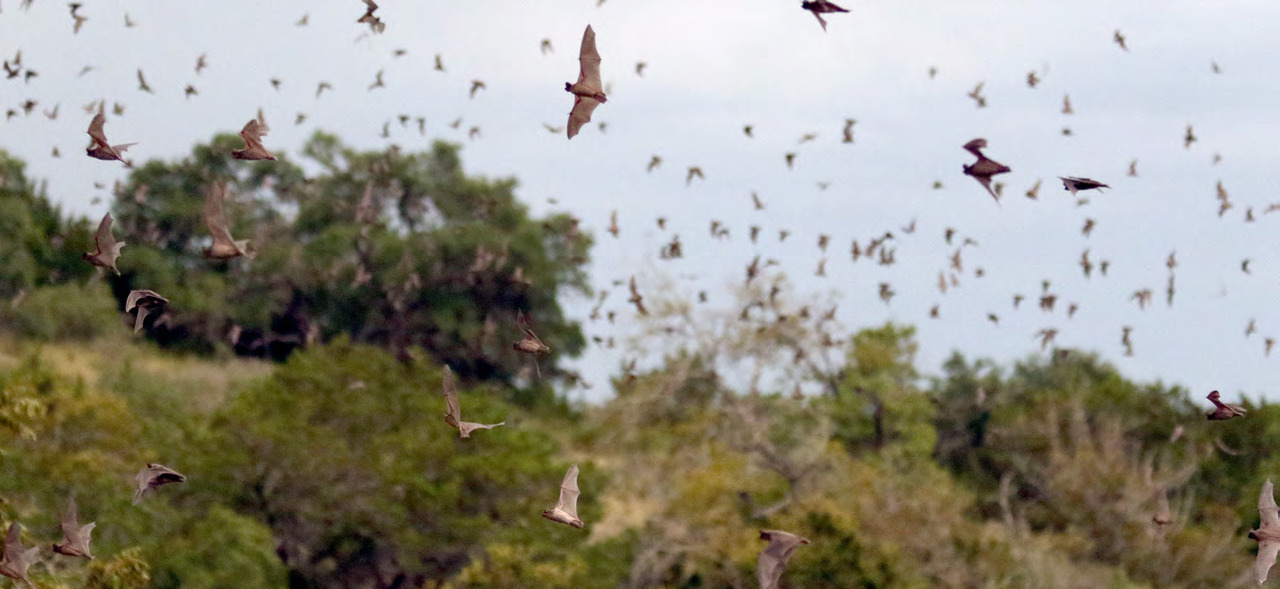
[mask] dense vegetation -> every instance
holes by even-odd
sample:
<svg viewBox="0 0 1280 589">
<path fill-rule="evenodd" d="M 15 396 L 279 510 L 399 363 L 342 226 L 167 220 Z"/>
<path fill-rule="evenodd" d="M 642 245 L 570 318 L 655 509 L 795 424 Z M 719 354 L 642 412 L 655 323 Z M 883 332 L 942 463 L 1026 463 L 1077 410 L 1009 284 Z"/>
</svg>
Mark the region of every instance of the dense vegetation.
<svg viewBox="0 0 1280 589">
<path fill-rule="evenodd" d="M 11 299 L 0 314 L 0 523 L 21 522 L 26 545 L 52 543 L 65 497 L 75 494 L 83 521 L 98 521 L 92 563 L 45 553 L 32 574 L 36 587 L 439 588 L 520 587 L 752 587 L 760 527 L 790 530 L 813 540 L 795 554 L 784 580 L 787 587 L 1247 587 L 1258 488 L 1280 465 L 1269 449 L 1280 445 L 1277 408 L 1247 401 L 1249 418 L 1210 424 L 1194 396 L 1177 387 L 1134 383 L 1088 351 L 1059 350 L 1004 367 L 956 354 L 938 375 L 922 375 L 915 364 L 913 329 L 899 324 L 845 331 L 809 301 L 791 302 L 783 276 L 762 276 L 737 295 L 747 313 L 694 310 L 678 301 L 658 301 L 636 345 L 645 352 L 639 368 L 619 368 L 612 399 L 580 407 L 553 395 L 549 382 L 517 376 L 528 364 L 510 352 L 512 315 L 529 309 L 555 353 L 542 374 L 566 376 L 553 362 L 585 345 L 578 327 L 562 317 L 557 297 L 563 288 L 583 288 L 589 240 L 567 216 L 535 220 L 513 198 L 514 183 L 464 177 L 455 148 L 441 143 L 428 154 L 357 153 L 321 135 L 306 150 L 320 171 L 311 178 L 287 161 L 257 168 L 225 159 L 225 150 L 200 145 L 184 163 L 149 162 L 134 171 L 113 207 L 127 241 L 120 277 L 103 276 L 77 258 L 91 240 L 89 221 L 64 216 L 10 158 L 0 156 L 0 294 Z M 258 239 L 256 259 L 213 264 L 200 259 L 199 187 L 213 177 L 235 178 L 240 234 Z M 442 362 L 467 376 L 461 395 L 469 419 L 508 424 L 461 441 L 442 419 Z M 134 338 L 119 310 L 130 288 L 152 288 L 173 300 L 169 318 Z M 537 515 L 554 502 L 560 477 L 573 462 L 580 465 L 582 531 L 554 524 Z M 264 340 L 296 337 L 284 363 L 236 357 L 223 331 L 232 324 L 258 330 Z M 131 476 L 146 462 L 165 463 L 190 477 L 131 507 Z M 1156 486 L 1169 487 L 1176 522 L 1160 531 L 1151 520 Z M 381 211 L 374 220 L 356 218 L 367 186 Z"/>
</svg>

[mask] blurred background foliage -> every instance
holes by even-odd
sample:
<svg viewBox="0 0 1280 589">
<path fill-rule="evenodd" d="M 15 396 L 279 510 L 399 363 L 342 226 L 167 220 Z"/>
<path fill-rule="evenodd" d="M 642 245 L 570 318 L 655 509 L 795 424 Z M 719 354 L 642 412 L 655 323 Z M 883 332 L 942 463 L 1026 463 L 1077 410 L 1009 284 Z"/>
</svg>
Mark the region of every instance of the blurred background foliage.
<svg viewBox="0 0 1280 589">
<path fill-rule="evenodd" d="M 783 275 L 763 273 L 739 289 L 735 310 L 703 309 L 655 291 L 633 347 L 637 361 L 618 367 L 610 399 L 586 406 L 558 393 L 576 377 L 556 364 L 585 346 L 580 326 L 560 311 L 565 292 L 589 292 L 584 268 L 592 241 L 567 214 L 535 220 L 515 198 L 516 181 L 472 178 L 463 174 L 457 147 L 440 143 L 426 153 L 359 152 L 322 133 L 311 140 L 302 163 L 247 164 L 226 158 L 236 138 L 221 135 L 180 162 L 147 161 L 116 192 L 117 236 L 127 241 L 118 276 L 101 274 L 77 258 L 91 244 L 90 220 L 63 215 L 14 158 L 0 156 L 0 465 L 0 523 L 21 522 L 24 544 L 49 546 L 68 496 L 76 496 L 82 521 L 97 521 L 92 563 L 43 552 L 31 575 L 36 588 L 475 588 L 486 587 L 731 588 L 754 587 L 759 528 L 786 529 L 813 540 L 795 553 L 784 579 L 785 587 L 1067 588 L 1072 587 L 1247 587 L 1258 487 L 1279 468 L 1280 414 L 1265 401 L 1245 399 L 1249 418 L 1211 424 L 1193 394 L 1174 385 L 1133 383 L 1090 351 L 1055 349 L 1004 367 L 957 352 L 936 375 L 922 374 L 915 364 L 915 331 L 901 324 L 845 330 L 825 313 L 831 302 L 791 292 Z M 202 260 L 201 189 L 221 179 L 232 182 L 234 234 L 254 240 L 257 257 L 218 264 Z M 459 390 L 467 419 L 505 425 L 462 440 L 442 420 L 441 377 L 445 363 L 464 378 Z M 580 465 L 582 531 L 542 520 L 570 463 Z M 542 380 L 510 348 L 516 311 L 527 311 L 554 353 L 542 361 Z M 156 289 L 173 303 L 137 337 L 120 309 L 133 288 Z M 132 507 L 132 476 L 147 462 L 165 463 L 190 477 Z M 1151 521 L 1157 486 L 1169 488 L 1175 523 L 1161 530 Z"/>
</svg>

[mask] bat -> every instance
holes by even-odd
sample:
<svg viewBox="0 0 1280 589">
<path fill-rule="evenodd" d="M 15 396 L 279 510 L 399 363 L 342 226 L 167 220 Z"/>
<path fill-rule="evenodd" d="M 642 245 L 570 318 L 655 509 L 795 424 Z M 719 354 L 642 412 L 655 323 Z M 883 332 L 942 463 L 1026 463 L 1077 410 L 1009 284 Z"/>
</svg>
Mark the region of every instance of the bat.
<svg viewBox="0 0 1280 589">
<path fill-rule="evenodd" d="M 108 212 L 101 221 L 95 236 L 95 251 L 83 253 L 82 259 L 96 266 L 110 269 L 120 276 L 120 272 L 116 266 L 117 260 L 121 253 L 121 249 L 127 244 L 123 241 L 117 242 L 112 235 L 113 218 Z"/>
<path fill-rule="evenodd" d="M 531 328 L 531 324 L 528 318 L 524 315 L 522 311 L 518 311 L 517 316 L 517 325 L 524 333 L 524 337 L 518 341 L 513 343 L 513 349 L 520 352 L 536 356 L 542 356 L 550 353 L 551 349 L 542 342 L 534 333 Z"/>
<path fill-rule="evenodd" d="M 1212 402 L 1216 408 L 1206 414 L 1208 420 L 1228 420 L 1237 417 L 1242 417 L 1246 416 L 1247 410 L 1240 406 L 1236 405 L 1222 403 L 1220 400 L 1220 395 L 1218 391 L 1214 390 L 1207 395 L 1207 399 Z"/>
<path fill-rule="evenodd" d="M 560 488 L 559 498 L 555 508 L 542 511 L 542 516 L 555 522 L 565 524 L 575 528 L 582 528 L 584 524 L 577 514 L 577 502 L 580 492 L 577 483 L 577 479 L 579 471 L 577 465 L 573 465 L 567 471 Z"/>
<path fill-rule="evenodd" d="M 385 29 L 385 23 L 378 17 L 374 16 L 374 12 L 380 7 L 372 0 L 362 0 L 367 8 L 365 14 L 360 17 L 356 22 L 361 24 L 368 23 L 374 33 L 382 33 Z"/>
<path fill-rule="evenodd" d="M 239 134 L 245 143 L 245 148 L 232 151 L 232 158 L 240 160 L 277 160 L 276 156 L 267 151 L 261 140 L 261 136 L 267 134 L 269 128 L 260 121 L 261 113 L 259 118 L 248 121 Z"/>
<path fill-rule="evenodd" d="M 760 530 L 760 539 L 768 541 L 769 545 L 759 554 L 757 572 L 761 589 L 778 589 L 780 578 L 792 553 L 802 544 L 811 544 L 808 539 L 781 530 Z"/>
<path fill-rule="evenodd" d="M 991 186 L 992 176 L 1010 172 L 1010 168 L 986 157 L 981 150 L 987 147 L 986 139 L 978 138 L 966 143 L 963 148 L 977 157 L 978 161 L 971 165 L 963 165 L 963 173 L 974 178 L 983 185 L 998 203 L 1000 198 Z"/>
<path fill-rule="evenodd" d="M 1058 177 L 1064 184 L 1064 190 L 1070 191 L 1073 196 L 1076 195 L 1077 191 L 1095 189 L 1101 190 L 1101 188 L 1110 188 L 1108 185 L 1092 179 L 1077 177 Z"/>
<path fill-rule="evenodd" d="M 82 557 L 90 560 L 94 559 L 90 549 L 91 532 L 96 527 L 96 523 L 91 522 L 83 526 L 79 526 L 77 508 L 73 497 L 69 499 L 68 506 L 62 517 L 60 527 L 64 535 L 64 544 L 53 544 L 52 550 L 56 553 L 74 557 Z"/>
<path fill-rule="evenodd" d="M 88 133 L 91 138 L 92 142 L 86 153 L 89 157 L 105 161 L 118 160 L 130 168 L 130 163 L 125 161 L 120 154 L 137 143 L 131 143 L 116 145 L 110 145 L 104 133 L 105 117 L 103 110 L 103 104 L 99 106 L 99 111 L 92 120 L 88 129 Z"/>
<path fill-rule="evenodd" d="M 470 437 L 470 433 L 478 429 L 491 429 L 498 426 L 505 425 L 505 422 L 494 424 L 482 424 L 462 421 L 459 400 L 455 387 L 453 371 L 446 365 L 443 378 L 443 393 L 446 400 L 447 412 L 444 416 L 444 421 L 451 426 L 459 429 L 460 437 L 465 439 Z"/>
<path fill-rule="evenodd" d="M 8 530 L 4 545 L 4 556 L 0 563 L 0 574 L 18 580 L 30 582 L 27 576 L 28 567 L 36 560 L 39 551 L 39 547 L 24 548 L 20 541 L 21 528 L 17 522 L 12 522 Z"/>
<path fill-rule="evenodd" d="M 148 490 L 172 483 L 182 483 L 186 481 L 186 476 L 160 464 L 148 463 L 145 468 L 139 471 L 135 478 L 136 488 L 132 503 L 136 505 L 141 502 Z"/>
<path fill-rule="evenodd" d="M 825 33 L 826 29 L 826 21 L 822 18 L 821 14 L 826 13 L 847 13 L 849 11 L 827 0 L 816 0 L 814 1 L 802 1 L 801 8 L 810 11 L 820 23 Z"/>
<path fill-rule="evenodd" d="M 213 241 L 210 247 L 206 248 L 202 253 L 206 258 L 224 260 L 242 256 L 253 257 L 247 251 L 249 240 L 233 240 L 229 230 L 229 224 L 223 210 L 223 206 L 228 192 L 226 182 L 205 186 L 205 202 L 203 208 L 203 214 L 204 220 L 212 236 Z"/>
<path fill-rule="evenodd" d="M 1248 532 L 1248 538 L 1258 541 L 1259 545 L 1254 568 L 1255 577 L 1260 585 L 1266 581 L 1269 571 L 1275 563 L 1277 555 L 1280 551 L 1280 516 L 1273 493 L 1273 484 L 1268 478 L 1263 485 L 1259 499 L 1258 506 L 1261 521 L 1259 529 Z"/>
<path fill-rule="evenodd" d="M 596 47 L 595 34 L 589 24 L 584 33 L 580 50 L 580 74 L 576 83 L 565 83 L 565 90 L 575 95 L 574 105 L 569 115 L 567 133 L 569 139 L 573 138 L 585 123 L 590 122 L 592 114 L 597 106 L 607 101 L 602 84 L 600 72 L 601 59 Z"/>
<path fill-rule="evenodd" d="M 124 312 L 128 313 L 137 308 L 137 314 L 134 328 L 135 334 L 141 330 L 148 315 L 156 310 L 161 308 L 169 303 L 168 299 L 151 290 L 132 290 L 127 297 Z"/>
</svg>

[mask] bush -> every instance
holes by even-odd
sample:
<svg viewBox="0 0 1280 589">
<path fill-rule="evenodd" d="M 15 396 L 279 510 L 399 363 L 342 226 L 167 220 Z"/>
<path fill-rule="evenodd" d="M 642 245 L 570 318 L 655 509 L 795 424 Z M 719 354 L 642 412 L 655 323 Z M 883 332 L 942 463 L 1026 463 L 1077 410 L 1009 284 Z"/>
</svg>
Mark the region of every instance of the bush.
<svg viewBox="0 0 1280 589">
<path fill-rule="evenodd" d="M 95 282 L 86 285 L 66 284 L 38 288 L 19 300 L 17 305 L 4 305 L 0 313 L 0 324 L 9 327 L 17 336 L 43 341 L 55 341 L 72 339 L 87 340 L 114 332 L 122 332 L 123 328 L 115 301 L 104 282 Z"/>
</svg>

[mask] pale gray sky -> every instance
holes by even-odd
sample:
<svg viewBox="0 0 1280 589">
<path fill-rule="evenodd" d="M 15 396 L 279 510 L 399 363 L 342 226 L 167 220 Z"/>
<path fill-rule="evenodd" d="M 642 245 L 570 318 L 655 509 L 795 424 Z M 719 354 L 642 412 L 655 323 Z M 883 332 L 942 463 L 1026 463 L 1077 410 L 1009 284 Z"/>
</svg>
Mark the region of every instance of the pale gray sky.
<svg viewBox="0 0 1280 589">
<path fill-rule="evenodd" d="M 1267 204 L 1280 201 L 1280 118 L 1275 23 L 1280 22 L 1280 2 L 1258 1 L 845 1 L 852 13 L 829 15 L 826 34 L 797 1 L 610 0 L 597 9 L 594 0 L 384 2 L 378 13 L 388 25 L 381 36 L 354 22 L 364 12 L 361 1 L 97 1 L 79 9 L 89 20 L 76 36 L 66 2 L 38 0 L 25 12 L 16 0 L 0 0 L 0 59 L 23 50 L 23 63 L 41 73 L 29 83 L 0 79 L 0 100 L 7 109 L 33 97 L 42 111 L 60 105 L 59 119 L 19 116 L 0 126 L 0 147 L 28 160 L 33 177 L 49 179 L 51 196 L 71 211 L 96 217 L 106 208 L 92 184 L 123 178 L 123 167 L 81 156 L 89 117 L 80 107 L 99 98 L 126 104 L 125 116 L 108 118 L 107 134 L 115 142 L 137 141 L 132 157 L 176 159 L 217 132 L 234 132 L 262 106 L 272 127 L 267 148 L 292 154 L 315 129 L 330 130 L 357 147 L 423 149 L 436 137 L 463 143 L 463 162 L 470 174 L 517 177 L 534 211 L 569 210 L 597 235 L 592 275 L 599 286 L 630 276 L 700 275 L 688 290 L 708 289 L 714 302 L 728 303 L 726 284 L 742 280 L 744 266 L 757 254 L 779 259 L 801 292 L 838 293 L 842 323 L 854 329 L 891 319 L 920 327 L 920 369 L 932 374 L 951 350 L 1008 361 L 1035 352 L 1037 330 L 1056 326 L 1059 345 L 1097 349 L 1133 378 L 1183 384 L 1195 392 L 1268 394 L 1280 356 L 1264 357 L 1263 337 L 1280 337 L 1279 214 L 1262 215 Z M 587 23 L 595 29 L 610 101 L 595 111 L 607 132 L 589 126 L 571 142 L 542 125 L 563 126 L 572 101 L 562 84 L 577 78 L 577 45 Z M 959 147 L 976 136 L 989 139 L 988 155 L 1012 168 L 1000 206 L 960 170 L 973 159 Z M 952 252 L 941 236 L 948 225 L 981 244 L 964 252 L 962 286 L 942 296 L 935 285 Z M 848 245 L 889 230 L 899 234 L 896 266 L 850 263 Z M 1090 176 L 1114 187 L 1078 208 L 1055 177 Z M 600 398 L 619 354 L 597 349 L 580 362 Z M 379 137 L 384 123 L 402 113 L 427 118 L 428 137 L 392 122 L 390 140 Z M 1111 260 L 1109 276 L 1085 280 L 1077 263 L 1086 246 L 1094 261 Z M 1172 308 L 1163 303 L 1167 255 L 1176 249 L 1178 295 Z M 674 232 L 685 242 L 685 260 L 659 262 L 657 253 Z M 818 234 L 832 235 L 826 278 L 816 278 Z M 1035 304 L 1044 278 L 1060 298 L 1054 313 L 1042 313 Z M 1215 184 L 1221 180 L 1236 206 L 1218 218 Z M 1142 287 L 1155 290 L 1156 304 L 1141 312 L 1129 297 Z M 856 118 L 856 145 L 839 143 L 845 117 Z M 1122 325 L 1133 326 L 1134 357 L 1124 357 L 1120 338 Z M 711 218 L 730 226 L 731 240 L 709 239 Z M 989 106 L 980 110 L 965 94 L 982 81 Z M 898 294 L 887 307 L 876 296 L 879 282 L 889 281 Z M 707 180 L 685 187 L 685 168 L 701 165 Z M 623 230 L 617 241 L 603 231 L 616 208 Z M 137 91 L 136 69 L 143 68 L 155 95 Z M 590 301 L 566 301 L 571 313 L 585 320 Z M 1185 150 L 1181 137 L 1190 123 L 1201 140 Z M 632 315 L 615 289 L 606 307 Z M 758 246 L 746 240 L 752 223 L 764 227 Z M 613 333 L 607 324 L 585 324 L 588 335 Z M 1111 41 L 1117 28 L 1128 38 L 1128 53 Z M 365 91 L 381 68 L 387 88 Z M 750 192 L 759 192 L 768 209 L 753 211 Z M 1064 94 L 1070 93 L 1075 115 L 1060 114 Z M 192 69 L 203 52 L 210 65 L 200 77 Z M 1090 238 L 1079 232 L 1087 217 L 1098 223 Z M 665 159 L 650 175 L 644 167 L 655 153 Z M 1249 318 L 1257 318 L 1258 335 L 1243 337 Z M 1011 309 L 1014 292 L 1029 297 L 1019 311 Z M 1038 201 L 1022 195 L 1043 178 Z M 473 78 L 489 87 L 467 99 Z M 1034 90 L 1024 83 L 1032 70 L 1043 80 Z M 550 38 L 556 51 L 543 56 L 538 44 Z M 783 163 L 787 151 L 798 153 L 793 171 Z M 654 226 L 659 215 L 670 219 L 666 233 Z M 335 88 L 314 98 L 321 79 Z M 1070 302 L 1081 306 L 1074 320 L 1065 316 Z M 941 305 L 941 320 L 927 318 L 932 305 Z M 467 140 L 471 125 L 481 126 L 481 138 Z M 785 243 L 776 242 L 780 227 L 793 233 Z M 431 70 L 438 52 L 448 71 Z M 1135 157 L 1140 177 L 1124 175 Z M 641 59 L 649 64 L 642 78 L 633 69 Z M 740 129 L 749 122 L 756 128 L 751 140 Z M 201 94 L 184 100 L 187 83 Z M 914 217 L 918 231 L 900 235 Z M 1251 205 L 1258 221 L 1242 221 Z M 818 139 L 797 146 L 806 132 Z M 1251 257 L 1251 276 L 1239 269 Z M 309 27 L 293 26 L 306 13 Z M 282 78 L 279 93 L 267 81 Z"/>
</svg>

